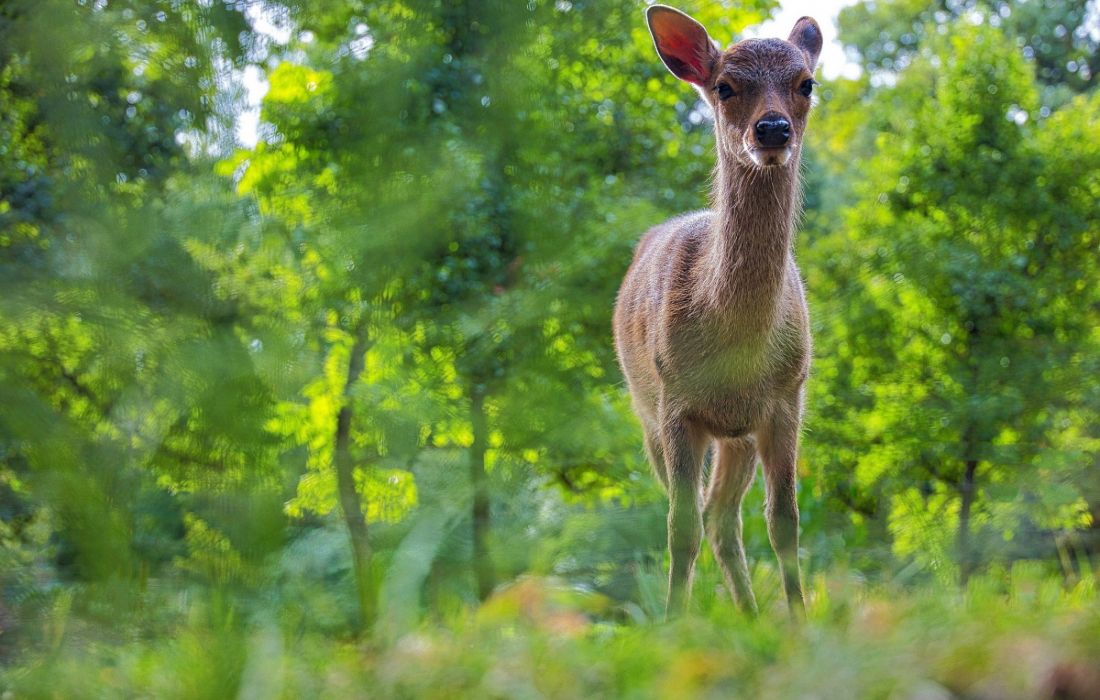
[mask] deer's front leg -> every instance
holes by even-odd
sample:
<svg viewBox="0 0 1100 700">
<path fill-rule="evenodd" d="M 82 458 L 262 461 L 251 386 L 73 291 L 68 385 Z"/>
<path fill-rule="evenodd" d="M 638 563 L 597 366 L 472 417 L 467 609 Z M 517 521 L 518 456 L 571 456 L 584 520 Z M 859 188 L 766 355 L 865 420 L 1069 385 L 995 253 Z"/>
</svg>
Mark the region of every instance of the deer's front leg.
<svg viewBox="0 0 1100 700">
<path fill-rule="evenodd" d="M 770 540 L 779 562 L 787 600 L 792 615 L 798 617 L 805 613 L 798 558 L 799 518 L 796 491 L 797 478 L 796 467 L 799 432 L 801 417 L 801 403 L 800 399 L 781 403 L 760 436 L 759 452 L 763 463 L 767 490 L 765 512 Z"/>
<path fill-rule="evenodd" d="M 705 438 L 701 431 L 687 420 L 680 417 L 666 417 L 663 423 L 664 452 L 668 474 L 668 487 L 670 502 L 668 521 L 668 543 L 670 555 L 670 568 L 668 594 L 666 601 L 666 618 L 686 611 L 690 600 L 692 576 L 702 537 L 702 518 L 700 504 L 700 484 L 701 464 L 705 447 Z"/>
</svg>

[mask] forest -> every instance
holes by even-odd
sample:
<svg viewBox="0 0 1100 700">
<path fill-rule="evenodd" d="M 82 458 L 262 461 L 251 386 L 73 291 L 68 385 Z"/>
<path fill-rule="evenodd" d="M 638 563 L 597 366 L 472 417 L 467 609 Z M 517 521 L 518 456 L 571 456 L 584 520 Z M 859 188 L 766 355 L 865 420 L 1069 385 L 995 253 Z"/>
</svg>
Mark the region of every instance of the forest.
<svg viewBox="0 0 1100 700">
<path fill-rule="evenodd" d="M 808 295 L 814 347 L 798 466 L 805 621 L 790 620 L 763 515 L 765 480 L 756 478 L 744 504 L 745 545 L 760 615 L 735 607 L 709 548 L 702 547 L 690 613 L 665 621 L 668 500 L 648 463 L 611 336 L 616 293 L 642 233 L 675 214 L 706 207 L 715 154 L 711 111 L 694 90 L 671 75 L 654 51 L 641 0 L 3 0 L 0 4 L 0 698 L 881 698 L 885 700 L 1100 698 L 1100 10 L 1094 0 L 859 0 L 839 12 L 839 36 L 859 76 L 818 80 L 802 156 L 803 210 L 794 246 Z M 775 14 L 780 0 L 679 0 L 724 45 Z M 247 76 L 266 82 L 254 144 L 238 135 L 248 104 Z"/>
</svg>

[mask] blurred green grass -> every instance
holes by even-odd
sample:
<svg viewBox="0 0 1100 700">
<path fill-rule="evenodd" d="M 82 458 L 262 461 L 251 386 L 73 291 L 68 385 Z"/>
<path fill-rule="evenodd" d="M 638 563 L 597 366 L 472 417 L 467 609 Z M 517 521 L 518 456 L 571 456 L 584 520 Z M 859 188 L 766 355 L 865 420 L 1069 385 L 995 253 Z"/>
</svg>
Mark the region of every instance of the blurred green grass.
<svg viewBox="0 0 1100 700">
<path fill-rule="evenodd" d="M 553 578 L 523 577 L 503 587 L 478 609 L 463 609 L 446 619 L 363 640 L 341 639 L 292 615 L 296 599 L 277 599 L 238 606 L 207 591 L 180 597 L 175 617 L 148 637 L 138 626 L 92 623 L 58 603 L 51 624 L 65 628 L 48 650 L 0 672 L 0 683 L 15 697 L 297 698 L 301 697 L 456 698 L 968 698 L 996 699 L 1065 697 L 1090 698 L 1099 693 L 1100 613 L 1093 579 L 1067 587 L 1047 577 L 1040 567 L 1020 563 L 1008 571 L 975 577 L 966 591 L 873 585 L 836 573 L 814 575 L 809 583 L 808 618 L 802 625 L 790 621 L 780 600 L 763 605 L 758 618 L 745 617 L 729 603 L 711 566 L 700 571 L 695 614 L 666 623 L 647 613 L 630 622 L 604 598 Z M 757 581 L 762 587 L 775 583 L 767 571 Z"/>
</svg>

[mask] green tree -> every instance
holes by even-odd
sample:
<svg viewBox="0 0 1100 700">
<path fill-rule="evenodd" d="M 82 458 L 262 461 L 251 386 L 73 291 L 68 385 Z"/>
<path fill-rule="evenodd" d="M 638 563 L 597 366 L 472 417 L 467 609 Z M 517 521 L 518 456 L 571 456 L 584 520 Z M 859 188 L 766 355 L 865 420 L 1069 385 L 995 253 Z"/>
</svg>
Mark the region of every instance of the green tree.
<svg viewBox="0 0 1100 700">
<path fill-rule="evenodd" d="M 853 187 L 860 200 L 839 212 L 840 228 L 815 240 L 812 256 L 824 266 L 810 276 L 826 321 L 818 335 L 819 423 L 827 426 L 814 453 L 827 460 L 829 439 L 842 451 L 821 468 L 841 474 L 833 493 L 846 497 L 858 517 L 875 516 L 890 529 L 895 553 L 944 572 L 956 571 L 964 582 L 986 557 L 1032 556 L 1051 547 L 1053 535 L 1085 524 L 1077 455 L 1051 447 L 1067 427 L 1059 416 L 1089 410 L 1079 389 L 1092 318 L 1078 298 L 1098 273 L 1089 255 L 1097 224 L 1083 198 L 1095 191 L 1096 153 L 1082 133 L 1096 128 L 1095 103 L 1079 98 L 1048 119 L 1038 119 L 1038 95 L 1031 67 L 1014 44 L 997 31 L 958 21 L 940 38 L 926 42 L 893 87 L 879 91 L 865 113 L 880 129 L 874 154 L 853 169 L 863 177 Z M 1076 180 L 1061 187 L 1046 184 L 1070 173 Z M 1068 140 L 1080 145 L 1071 151 L 1053 146 Z"/>
<path fill-rule="evenodd" d="M 845 46 L 855 52 L 864 68 L 875 73 L 895 73 L 903 69 L 919 55 L 921 45 L 936 35 L 939 29 L 957 21 L 986 23 L 997 28 L 1017 43 L 1025 57 L 1033 62 L 1036 76 L 1041 86 L 1042 103 L 1049 111 L 1062 106 L 1076 93 L 1091 91 L 1095 88 L 1100 67 L 1100 38 L 1090 26 L 1089 3 L 1081 0 L 1060 0 L 1038 3 L 1009 0 L 979 0 L 923 2 L 912 0 L 890 0 L 886 2 L 861 2 L 845 8 L 839 14 L 838 23 Z"/>
<path fill-rule="evenodd" d="M 425 448 L 469 450 L 471 546 L 477 595 L 484 597 L 492 589 L 496 568 L 489 553 L 492 480 L 510 470 L 547 476 L 567 489 L 613 493 L 619 475 L 642 467 L 639 458 L 623 461 L 623 453 L 637 454 L 622 397 L 607 380 L 615 371 L 608 330 L 611 298 L 638 234 L 662 215 L 658 208 L 678 209 L 703 203 L 709 136 L 695 100 L 661 88 L 666 71 L 655 60 L 635 2 L 573 3 L 466 3 L 462 7 L 412 6 L 363 8 L 341 4 L 290 8 L 299 40 L 288 49 L 298 58 L 274 68 L 262 118 L 273 127 L 266 141 L 228 166 L 243 166 L 240 189 L 261 196 L 261 209 L 299 236 L 294 265 L 316 264 L 332 275 L 314 299 L 342 320 L 356 316 L 325 305 L 353 294 L 360 304 L 381 310 L 372 336 L 402 338 L 416 347 L 395 360 L 407 377 L 423 376 L 426 366 L 451 377 L 434 381 L 426 411 L 390 425 L 395 431 L 416 435 L 412 441 L 384 431 L 350 441 L 359 445 L 396 440 Z M 764 7 L 712 8 L 716 26 L 733 28 L 762 17 Z M 386 410 L 366 401 L 354 410 L 353 435 Z M 626 22 L 637 27 L 626 36 L 619 31 Z"/>
<path fill-rule="evenodd" d="M 0 347 L 0 480 L 4 483 L 5 533 L 37 542 L 36 523 L 50 523 L 50 570 L 63 579 L 114 590 L 102 610 L 131 612 L 120 595 L 183 562 L 185 570 L 222 580 L 249 573 L 201 566 L 194 556 L 203 532 L 230 538 L 251 570 L 277 538 L 258 533 L 275 489 L 259 487 L 271 475 L 273 453 L 262 432 L 269 390 L 254 372 L 246 345 L 232 331 L 235 307 L 210 293 L 213 279 L 195 264 L 184 243 L 191 233 L 216 234 L 243 221 L 240 206 L 194 180 L 187 145 L 217 132 L 215 62 L 239 59 L 240 11 L 222 2 L 208 6 L 130 2 L 85 4 L 16 1 L 0 6 L 0 125 L 5 145 L 0 155 Z M 251 522 L 227 516 L 228 502 L 256 511 Z"/>
</svg>

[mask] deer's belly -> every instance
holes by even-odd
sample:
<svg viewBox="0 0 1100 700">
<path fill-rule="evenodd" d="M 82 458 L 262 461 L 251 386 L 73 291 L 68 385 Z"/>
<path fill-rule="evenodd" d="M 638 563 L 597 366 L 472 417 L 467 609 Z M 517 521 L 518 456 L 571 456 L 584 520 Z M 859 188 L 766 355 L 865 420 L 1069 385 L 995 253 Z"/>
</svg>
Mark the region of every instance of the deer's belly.
<svg viewBox="0 0 1100 700">
<path fill-rule="evenodd" d="M 696 400 L 691 401 L 685 412 L 715 437 L 738 437 L 755 432 L 760 429 L 773 412 L 775 391 L 763 381 L 749 386 L 714 386 L 711 391 L 697 395 Z"/>
<path fill-rule="evenodd" d="M 757 431 L 771 415 L 777 402 L 796 396 L 803 382 L 805 361 L 797 352 L 777 352 L 775 347 L 754 348 L 742 346 L 696 352 L 694 356 L 678 354 L 674 367 L 667 367 L 664 373 L 665 395 L 674 399 L 682 413 L 697 421 L 716 437 L 737 437 Z"/>
</svg>

